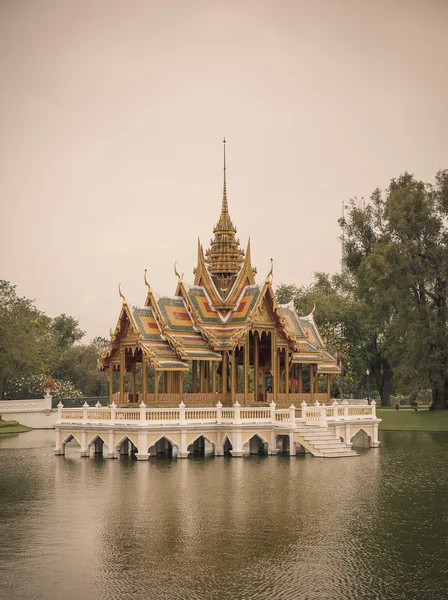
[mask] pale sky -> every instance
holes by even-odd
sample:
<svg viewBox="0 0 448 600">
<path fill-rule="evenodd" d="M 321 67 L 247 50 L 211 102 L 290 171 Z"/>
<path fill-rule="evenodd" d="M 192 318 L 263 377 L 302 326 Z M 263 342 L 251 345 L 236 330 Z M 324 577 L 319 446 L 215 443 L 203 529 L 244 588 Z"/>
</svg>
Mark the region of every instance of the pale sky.
<svg viewBox="0 0 448 600">
<path fill-rule="evenodd" d="M 36 299 L 36 306 L 52 317 L 64 312 L 77 318 L 89 337 L 107 334 L 116 323 L 121 304 L 117 289 L 119 281 L 129 303 L 145 302 L 144 268 L 155 293 L 174 294 L 176 283 L 173 268 L 175 260 L 186 282 L 192 282 L 199 236 L 206 249 L 219 216 L 222 193 L 222 137 L 227 138 L 227 184 L 230 213 L 244 249 L 250 234 L 253 264 L 258 268 L 257 281 L 263 281 L 274 258 L 274 283 L 310 284 L 314 271 L 336 272 L 340 265 L 339 219 L 342 201 L 369 195 L 375 187 L 384 187 L 405 169 L 424 181 L 432 181 L 437 170 L 448 167 L 448 0 L 424 0 L 166 1 L 135 0 L 0 0 L 0 277 L 18 285 L 18 294 Z"/>
</svg>

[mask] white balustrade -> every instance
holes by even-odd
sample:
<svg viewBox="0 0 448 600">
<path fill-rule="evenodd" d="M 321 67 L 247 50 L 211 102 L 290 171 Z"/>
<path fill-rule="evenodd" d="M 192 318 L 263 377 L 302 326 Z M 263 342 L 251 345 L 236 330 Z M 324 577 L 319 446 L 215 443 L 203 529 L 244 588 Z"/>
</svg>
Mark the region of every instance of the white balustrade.
<svg viewBox="0 0 448 600">
<path fill-rule="evenodd" d="M 273 401 L 269 406 L 251 407 L 242 406 L 237 402 L 231 407 L 223 407 L 219 400 L 215 406 L 203 407 L 187 407 L 182 401 L 177 408 L 149 408 L 142 402 L 138 408 L 117 408 L 114 402 L 109 406 L 100 406 L 90 407 L 85 403 L 81 408 L 64 408 L 61 402 L 58 406 L 58 423 L 70 423 L 87 424 L 91 423 L 124 424 L 137 426 L 168 425 L 185 425 L 197 423 L 236 424 L 270 423 L 287 427 L 293 426 L 298 422 L 321 427 L 327 427 L 327 422 L 351 422 L 359 420 L 376 420 L 376 404 L 373 400 L 371 405 L 350 405 L 345 399 L 340 405 L 335 400 L 331 406 L 321 405 L 317 399 L 314 404 L 310 405 L 302 402 L 301 409 L 296 409 L 293 403 L 288 409 L 278 409 Z"/>
</svg>

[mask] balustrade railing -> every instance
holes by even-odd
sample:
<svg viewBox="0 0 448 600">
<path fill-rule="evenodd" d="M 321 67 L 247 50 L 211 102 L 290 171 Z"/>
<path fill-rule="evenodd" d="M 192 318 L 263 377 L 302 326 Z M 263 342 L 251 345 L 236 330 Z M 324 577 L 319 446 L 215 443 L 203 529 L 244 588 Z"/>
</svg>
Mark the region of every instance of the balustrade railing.
<svg viewBox="0 0 448 600">
<path fill-rule="evenodd" d="M 102 407 L 98 404 L 94 407 L 89 407 L 86 403 L 80 408 L 64 408 L 61 402 L 58 406 L 58 423 L 95 423 L 102 422 L 128 424 L 139 426 L 162 424 L 215 423 L 268 423 L 289 425 L 298 422 L 326 427 L 329 422 L 368 420 L 376 419 L 376 404 L 373 400 L 370 405 L 351 405 L 345 400 L 340 404 L 335 401 L 330 405 L 323 405 L 317 401 L 311 405 L 303 402 L 300 408 L 296 408 L 293 404 L 287 409 L 276 408 L 274 401 L 268 407 L 248 407 L 242 406 L 237 402 L 231 407 L 223 407 L 219 400 L 216 406 L 200 407 L 185 406 L 182 401 L 176 408 L 166 407 L 148 407 L 142 402 L 138 408 L 117 408 L 114 402 L 108 407 Z"/>
</svg>

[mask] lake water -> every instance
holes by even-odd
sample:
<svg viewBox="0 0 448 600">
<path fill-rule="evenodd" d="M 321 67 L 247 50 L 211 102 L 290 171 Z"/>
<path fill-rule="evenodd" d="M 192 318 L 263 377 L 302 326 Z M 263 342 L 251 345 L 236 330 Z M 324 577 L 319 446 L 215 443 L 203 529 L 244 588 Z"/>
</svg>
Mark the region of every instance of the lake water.
<svg viewBox="0 0 448 600">
<path fill-rule="evenodd" d="M 0 597 L 5 600 L 94 600 L 305 599 L 442 599 L 448 597 L 448 433 L 388 432 L 381 433 L 382 448 L 362 451 L 360 458 L 329 459 L 276 457 L 172 459 L 154 459 L 147 462 L 93 458 L 81 459 L 76 448 L 68 449 L 66 457 L 52 456 L 53 431 L 34 431 L 13 436 L 0 436 Z"/>
</svg>

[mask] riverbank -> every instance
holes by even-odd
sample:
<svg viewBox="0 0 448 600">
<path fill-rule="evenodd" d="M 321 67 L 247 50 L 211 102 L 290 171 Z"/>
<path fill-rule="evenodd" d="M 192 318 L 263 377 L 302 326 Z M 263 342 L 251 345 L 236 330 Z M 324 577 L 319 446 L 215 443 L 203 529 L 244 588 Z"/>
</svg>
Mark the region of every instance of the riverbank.
<svg viewBox="0 0 448 600">
<path fill-rule="evenodd" d="M 16 421 L 6 421 L 2 420 L 0 423 L 0 435 L 4 434 L 19 433 L 26 432 L 31 430 L 31 428 L 20 424 Z"/>
<path fill-rule="evenodd" d="M 448 411 L 429 411 L 426 406 L 418 409 L 417 412 L 408 407 L 397 410 L 393 408 L 377 408 L 377 416 L 383 420 L 379 425 L 380 430 L 401 431 L 435 431 L 448 432 Z"/>
</svg>

